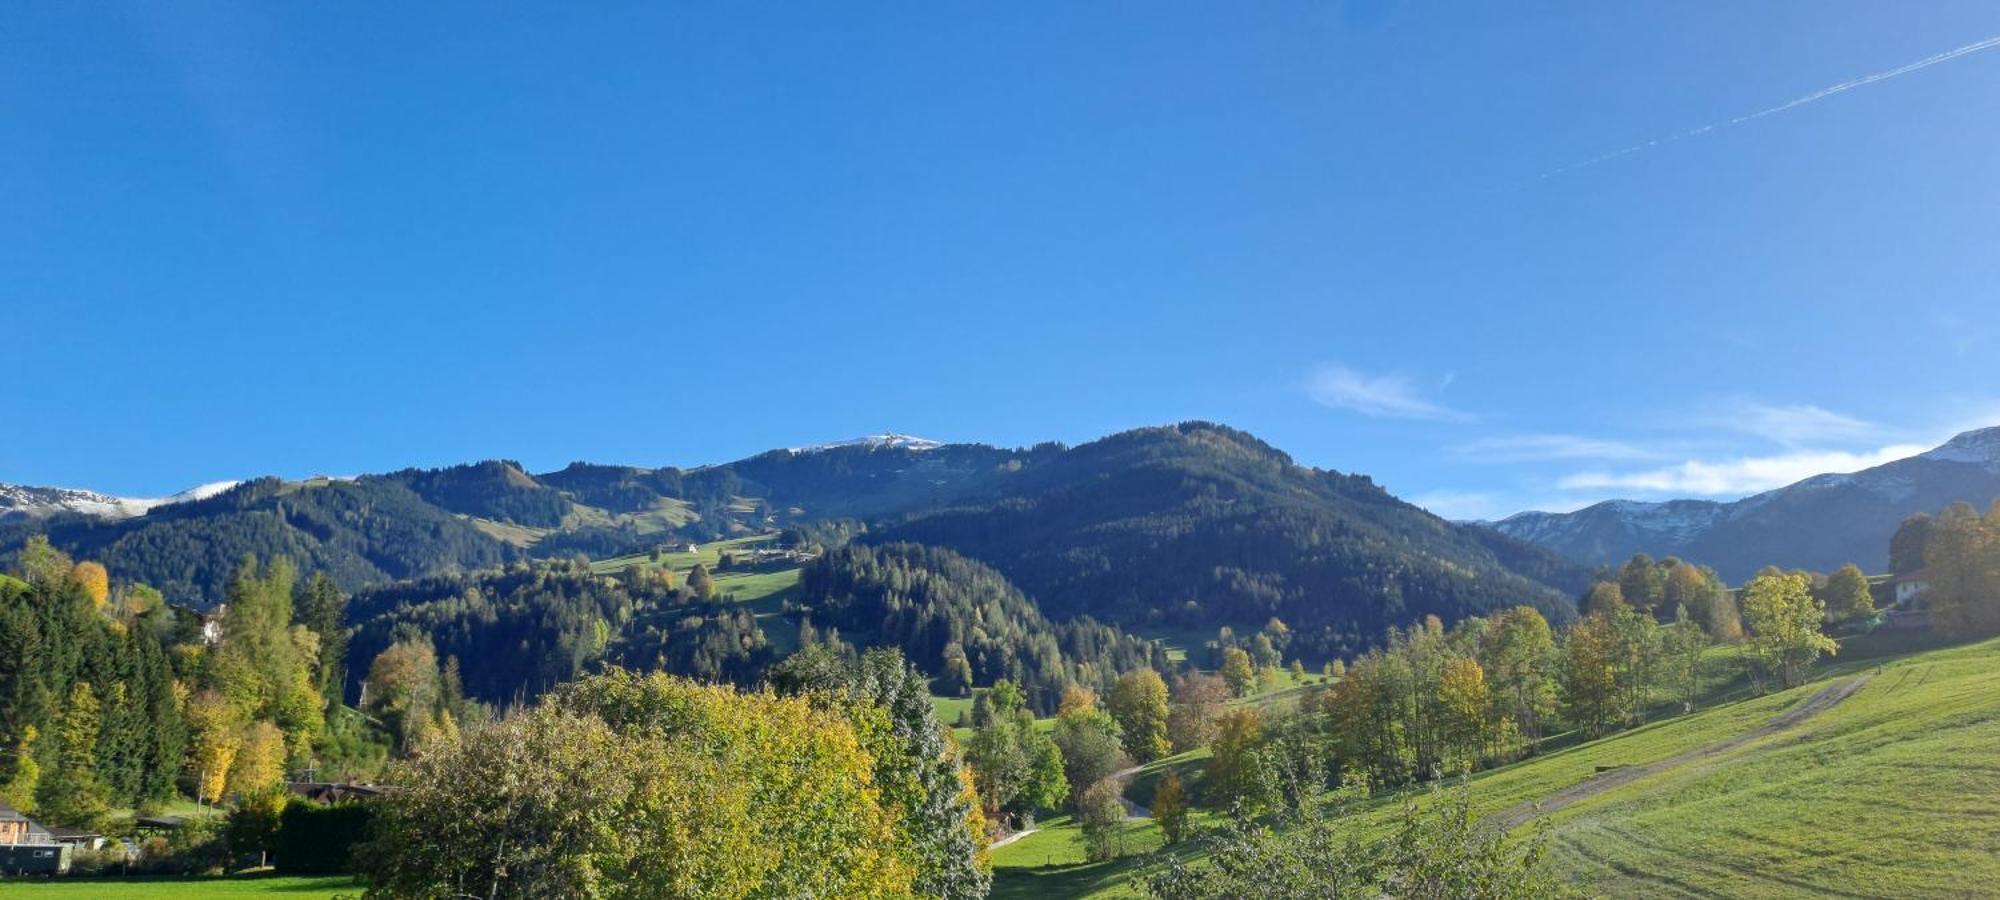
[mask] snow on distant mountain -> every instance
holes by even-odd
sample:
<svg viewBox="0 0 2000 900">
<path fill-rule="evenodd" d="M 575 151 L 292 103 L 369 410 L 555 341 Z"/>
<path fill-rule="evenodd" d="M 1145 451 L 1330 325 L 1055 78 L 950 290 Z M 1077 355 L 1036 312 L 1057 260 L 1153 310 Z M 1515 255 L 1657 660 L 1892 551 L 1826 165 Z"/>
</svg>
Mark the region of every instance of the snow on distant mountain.
<svg viewBox="0 0 2000 900">
<path fill-rule="evenodd" d="M 1921 458 L 1938 461 L 1972 464 L 1994 471 L 2000 471 L 2000 426 L 1963 433 L 1940 447 L 1922 454 Z"/>
<path fill-rule="evenodd" d="M 1934 513 L 1953 502 L 1964 501 L 1983 508 L 2000 496 L 2000 426 L 1962 433 L 1934 450 L 1857 472 L 1817 475 L 1785 487 L 1730 502 L 1675 500 L 1661 502 L 1607 501 L 1569 513 L 1523 512 L 1488 526 L 1502 533 L 1540 545 L 1587 565 L 1613 565 L 1639 551 L 1658 557 L 1672 555 L 1714 566 L 1728 579 L 1738 582 L 1766 564 L 1828 571 L 1850 561 L 1876 572 L 1886 568 L 1887 541 L 1903 518 L 1917 512 Z"/>
<path fill-rule="evenodd" d="M 219 495 L 237 486 L 240 481 L 220 481 L 203 484 L 165 497 L 151 498 L 119 497 L 86 490 L 18 485 L 0 483 L 0 521 L 40 518 L 61 513 L 73 513 L 110 519 L 121 519 L 143 515 L 157 507 L 206 499 Z"/>
<path fill-rule="evenodd" d="M 798 447 L 788 448 L 791 453 L 810 453 L 849 447 L 859 447 L 901 449 L 920 451 L 932 450 L 945 446 L 944 442 L 893 432 L 885 432 L 852 439 Z"/>
</svg>

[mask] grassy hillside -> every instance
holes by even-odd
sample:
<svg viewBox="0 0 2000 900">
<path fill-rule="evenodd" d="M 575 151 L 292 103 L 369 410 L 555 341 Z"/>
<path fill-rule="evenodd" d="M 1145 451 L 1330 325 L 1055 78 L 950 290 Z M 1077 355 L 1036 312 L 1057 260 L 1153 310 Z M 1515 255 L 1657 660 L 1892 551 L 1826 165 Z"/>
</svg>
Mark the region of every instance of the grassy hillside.
<svg viewBox="0 0 2000 900">
<path fill-rule="evenodd" d="M 1485 773 L 1469 781 L 1474 809 L 1491 820 L 1547 830 L 1553 864 L 1594 892 L 1611 896 L 1966 896 L 2000 881 L 2000 640 L 1873 661 L 1849 659 L 1815 683 L 1772 695 L 1735 701 Z M 1074 829 L 1057 828 L 995 852 L 998 896 L 1131 896 L 1144 870 L 1137 859 L 1090 867 L 1061 851 L 1078 839 Z M 1336 822 L 1377 834 L 1397 815 L 1400 799 L 1385 796 Z M 1142 841 L 1151 824 L 1133 823 Z"/>
<path fill-rule="evenodd" d="M 782 615 L 784 602 L 798 594 L 802 568 L 797 563 L 768 564 L 753 570 L 721 572 L 713 575 L 717 596 L 747 606 L 757 617 L 758 625 L 781 654 L 797 648 L 798 625 Z M 663 552 L 658 565 L 672 571 L 677 584 L 684 584 L 687 575 L 700 563 L 714 572 L 723 552 L 769 546 L 776 538 L 776 534 L 762 534 L 697 545 L 695 552 Z M 634 564 L 652 564 L 649 554 L 635 554 L 593 562 L 592 570 L 600 574 L 615 574 Z"/>
<path fill-rule="evenodd" d="M 1772 896 L 1805 892 L 1827 896 L 1940 896 L 1982 891 L 2000 879 L 2000 641 L 1922 655 L 1845 678 L 1860 682 L 1850 697 L 1801 724 L 1713 757 L 1700 757 L 1546 815 L 1556 861 L 1579 879 L 1608 894 Z M 1685 726 L 1579 748 L 1578 753 L 1621 764 L 1670 755 L 1672 749 L 1754 726 L 1772 712 L 1808 702 L 1822 687 L 1808 687 L 1692 717 Z M 1539 769 L 1545 781 L 1575 780 L 1585 774 L 1578 759 L 1555 758 L 1480 788 L 1481 802 L 1495 806 L 1506 787 L 1518 796 Z"/>
</svg>

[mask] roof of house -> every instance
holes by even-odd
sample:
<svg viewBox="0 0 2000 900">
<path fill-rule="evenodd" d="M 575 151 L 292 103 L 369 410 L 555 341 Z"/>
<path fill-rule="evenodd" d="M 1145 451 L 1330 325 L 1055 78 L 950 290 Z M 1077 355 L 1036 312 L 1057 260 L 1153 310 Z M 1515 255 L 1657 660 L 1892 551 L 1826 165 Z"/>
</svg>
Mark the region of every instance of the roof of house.
<svg viewBox="0 0 2000 900">
<path fill-rule="evenodd" d="M 1897 576 L 1893 581 L 1898 584 L 1917 582 L 1927 582 L 1930 578 L 1930 572 L 1928 567 Z"/>
<path fill-rule="evenodd" d="M 55 843 L 55 837 L 51 832 L 22 813 L 3 802 L 0 802 L 0 822 L 26 822 L 26 839 L 24 843 L 35 843 L 50 844 Z"/>
<path fill-rule="evenodd" d="M 369 784 L 317 782 L 290 782 L 286 785 L 291 792 L 322 802 L 335 802 L 351 798 L 370 798 L 380 796 L 392 790 L 392 786 Z"/>
</svg>

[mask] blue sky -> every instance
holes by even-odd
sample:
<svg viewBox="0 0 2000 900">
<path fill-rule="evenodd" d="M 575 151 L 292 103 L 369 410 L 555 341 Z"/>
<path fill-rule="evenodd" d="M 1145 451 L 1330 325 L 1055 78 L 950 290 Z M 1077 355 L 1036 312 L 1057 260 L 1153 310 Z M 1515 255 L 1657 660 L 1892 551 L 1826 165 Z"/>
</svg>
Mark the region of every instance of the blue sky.
<svg viewBox="0 0 2000 900">
<path fill-rule="evenodd" d="M 1195 4 L 650 4 L 573 6 L 210 4 L 37 4 L 0 11 L 0 423 L 0 480 L 150 494 L 246 474 L 340 474 L 504 456 L 543 470 L 574 460 L 690 465 L 884 429 L 1002 444 L 1084 440 L 1126 427 L 1205 417 L 1248 429 L 1310 464 L 1360 472 L 1449 516 L 1488 516 L 1612 497 L 1731 496 L 1881 459 L 1999 419 L 2000 49 L 1975 51 L 1734 125 L 1729 121 L 2000 35 L 1992 3 Z"/>
</svg>

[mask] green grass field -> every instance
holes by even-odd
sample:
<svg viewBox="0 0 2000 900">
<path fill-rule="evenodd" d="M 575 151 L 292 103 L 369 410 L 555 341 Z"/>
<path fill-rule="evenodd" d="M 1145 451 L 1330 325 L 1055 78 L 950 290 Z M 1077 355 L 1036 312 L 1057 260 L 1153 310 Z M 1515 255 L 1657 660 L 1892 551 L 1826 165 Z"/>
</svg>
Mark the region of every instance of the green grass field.
<svg viewBox="0 0 2000 900">
<path fill-rule="evenodd" d="M 1594 893 L 1609 896 L 1687 897 L 1740 896 L 1945 897 L 1983 895 L 2000 882 L 2000 640 L 1940 650 L 1927 638 L 1883 634 L 1850 641 L 1813 684 L 1765 696 L 1747 696 L 1747 686 L 1718 677 L 1716 705 L 1613 736 L 1568 747 L 1475 776 L 1468 782 L 1474 809 L 1494 819 L 1526 818 L 1522 833 L 1546 832 L 1552 864 Z M 995 852 L 996 896 L 1134 896 L 1144 873 L 1140 858 L 1084 865 L 1076 829 L 1058 818 L 1049 829 Z M 1385 795 L 1335 820 L 1336 825 L 1379 835 L 1398 816 L 1402 797 Z M 1781 731 L 1760 733 L 1774 717 L 1800 708 L 1826 689 L 1857 685 L 1846 698 Z M 1541 815 L 1533 805 L 1560 792 L 1597 790 L 1603 790 Z M 1630 780 L 1599 774 L 1599 767 L 1663 767 Z M 1147 773 L 1140 774 L 1127 796 L 1146 792 Z M 1194 768 L 1199 760 L 1170 758 L 1160 764 Z"/>
<path fill-rule="evenodd" d="M 773 533 L 728 539 L 698 545 L 694 553 L 678 551 L 663 553 L 660 563 L 671 569 L 678 575 L 684 575 L 698 563 L 706 565 L 712 572 L 719 562 L 721 553 L 735 549 L 745 549 L 774 541 L 778 535 Z M 651 563 L 650 554 L 640 553 L 594 561 L 591 569 L 598 574 L 615 574 L 633 563 Z"/>
<path fill-rule="evenodd" d="M 1554 862 L 1592 888 L 1613 895 L 1688 896 L 1961 896 L 1984 893 L 2000 882 L 2000 641 L 1923 654 L 1850 676 L 1868 679 L 1851 697 L 1801 725 L 1717 758 L 1668 770 L 1548 816 Z M 1755 716 L 1798 701 L 1818 688 L 1811 686 L 1689 717 L 1687 731 L 1707 735 L 1755 723 Z M 1654 734 L 1604 740 L 1596 753 L 1617 760 L 1665 753 L 1664 727 Z M 1572 760 L 1519 766 L 1525 772 L 1558 766 L 1576 774 Z M 1494 802 L 1483 783 L 1478 795 L 1487 806 Z"/>
<path fill-rule="evenodd" d="M 803 569 L 799 565 L 774 565 L 756 570 L 723 572 L 713 575 L 717 596 L 746 606 L 758 617 L 760 627 L 779 654 L 788 653 L 797 647 L 798 630 L 796 624 L 781 615 L 785 601 L 798 593 Z M 776 534 L 765 534 L 702 544 L 693 552 L 662 553 L 659 564 L 673 571 L 677 583 L 682 583 L 697 564 L 705 565 L 713 573 L 723 552 L 734 549 L 745 549 L 774 541 Z M 653 564 L 650 554 L 634 554 L 592 562 L 592 572 L 603 575 L 613 575 L 634 564 Z"/>
<path fill-rule="evenodd" d="M 72 878 L 26 880 L 0 880 L 0 898 L 28 900 L 86 900 L 154 900 L 158 898 L 195 900 L 260 897 L 320 900 L 343 895 L 358 897 L 362 889 L 346 876 L 317 877 L 258 876 L 254 877 L 94 879 Z"/>
</svg>

